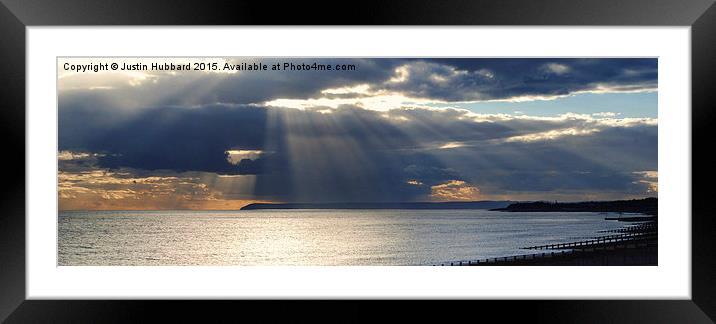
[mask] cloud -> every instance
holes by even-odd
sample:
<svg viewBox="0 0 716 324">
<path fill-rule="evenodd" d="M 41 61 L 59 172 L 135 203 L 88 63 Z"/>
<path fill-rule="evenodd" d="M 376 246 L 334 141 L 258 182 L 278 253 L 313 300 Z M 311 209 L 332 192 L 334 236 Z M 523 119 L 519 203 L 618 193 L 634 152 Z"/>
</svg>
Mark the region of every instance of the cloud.
<svg viewBox="0 0 716 324">
<path fill-rule="evenodd" d="M 658 194 L 658 171 L 651 170 L 649 171 L 638 171 L 633 173 L 642 176 L 642 179 L 637 180 L 634 184 L 642 184 L 648 186 L 647 192 L 651 194 Z"/>
<path fill-rule="evenodd" d="M 83 152 L 59 151 L 58 156 L 58 160 L 61 161 L 65 161 L 80 160 L 87 159 L 95 155 Z"/>
<path fill-rule="evenodd" d="M 617 116 L 621 113 L 609 112 L 601 112 L 597 113 L 593 113 L 592 116 L 599 117 L 612 118 Z"/>
<path fill-rule="evenodd" d="M 564 136 L 587 135 L 599 131 L 598 129 L 594 128 L 583 128 L 571 127 L 568 128 L 552 130 L 524 135 L 509 137 L 504 140 L 508 142 L 512 141 L 525 142 L 533 142 L 538 141 L 553 140 Z"/>
<path fill-rule="evenodd" d="M 257 58 L 235 58 L 231 59 L 219 59 L 232 64 L 239 64 L 243 62 L 258 62 L 269 65 L 287 62 L 310 64 L 314 62 L 322 64 L 351 64 L 357 67 L 354 71 L 244 71 L 233 73 L 207 73 L 194 71 L 184 72 L 133 71 L 124 73 L 114 72 L 91 74 L 69 74 L 59 79 L 58 84 L 61 100 L 71 102 L 99 101 L 111 103 L 117 108 L 129 110 L 147 107 L 168 106 L 199 106 L 213 104 L 254 104 L 261 103 L 282 97 L 293 98 L 307 98 L 320 95 L 326 89 L 357 86 L 361 84 L 379 82 L 390 77 L 392 60 L 347 59 Z M 90 90 L 99 86 L 104 90 Z M 187 59 L 169 59 L 183 61 Z"/>
<path fill-rule="evenodd" d="M 657 87 L 657 60 L 649 58 L 641 59 L 372 59 L 329 58 L 319 59 L 292 58 L 215 58 L 230 65 L 254 61 L 269 65 L 285 63 L 351 64 L 357 66 L 354 71 L 242 71 L 230 73 L 133 71 L 84 74 L 62 74 L 58 84 L 62 101 L 69 102 L 93 102 L 110 103 L 125 110 L 162 106 L 198 106 L 218 104 L 246 105 L 251 104 L 292 107 L 359 105 L 368 109 L 386 109 L 384 101 L 389 101 L 393 106 L 397 103 L 548 100 L 572 94 L 588 92 L 598 93 L 655 91 Z M 170 60 L 186 61 L 182 57 Z"/>
<path fill-rule="evenodd" d="M 502 114 L 481 114 L 449 107 L 449 102 L 477 100 L 531 100 L 591 91 L 651 91 L 656 89 L 656 59 L 321 59 L 320 62 L 353 62 L 359 70 L 342 73 L 264 73 L 254 72 L 181 74 L 153 73 L 141 78 L 130 76 L 97 83 L 70 75 L 63 77 L 59 100 L 59 163 L 64 203 L 96 200 L 107 206 L 153 199 L 164 207 L 233 206 L 230 201 L 400 201 L 554 197 L 575 200 L 604 197 L 638 197 L 655 193 L 657 180 L 644 170 L 657 170 L 657 120 L 653 118 L 620 118 L 618 113 L 577 114 L 569 113 L 550 117 Z M 91 90 L 98 85 L 107 88 Z"/>
<path fill-rule="evenodd" d="M 551 73 L 555 74 L 560 75 L 568 73 L 571 69 L 570 67 L 564 64 L 554 63 L 548 63 L 544 65 L 543 64 L 543 68 L 547 73 Z"/>
<path fill-rule="evenodd" d="M 387 201 L 418 200 L 433 197 L 447 197 L 447 192 L 435 194 L 432 189 L 451 181 L 464 181 L 464 187 L 479 187 L 483 195 L 497 194 L 502 191 L 599 190 L 618 190 L 635 194 L 644 193 L 648 185 L 638 181 L 642 175 L 633 172 L 656 169 L 656 121 L 652 119 L 629 119 L 595 118 L 590 115 L 568 114 L 555 117 L 484 115 L 453 109 L 400 108 L 382 112 L 344 105 L 327 114 L 314 110 L 300 110 L 247 106 L 211 106 L 200 108 L 162 108 L 148 109 L 130 119 L 119 119 L 110 127 L 95 129 L 83 136 L 60 142 L 60 149 L 76 152 L 93 152 L 98 167 L 110 169 L 168 170 L 172 172 L 205 172 L 223 175 L 251 175 L 255 177 L 252 194 L 257 199 L 295 201 Z M 76 117 L 72 125 L 83 125 L 92 121 Z M 60 138 L 65 139 L 62 130 L 71 126 L 61 124 Z"/>
<path fill-rule="evenodd" d="M 58 190 L 59 208 L 63 210 L 84 209 L 238 209 L 249 203 L 259 201 L 253 198 L 252 189 L 255 176 L 240 176 L 222 177 L 212 173 L 190 172 L 179 173 L 170 171 L 153 172 L 128 168 L 112 170 L 100 167 L 91 159 L 83 161 L 76 159 L 64 161 L 58 174 Z"/>
<path fill-rule="evenodd" d="M 438 201 L 475 201 L 480 200 L 480 189 L 463 181 L 459 180 L 450 180 L 450 181 L 437 185 L 431 187 L 431 199 Z"/>
<path fill-rule="evenodd" d="M 228 150 L 224 152 L 226 153 L 227 161 L 231 164 L 236 165 L 245 160 L 257 160 L 264 152 L 260 150 Z"/>
<path fill-rule="evenodd" d="M 380 88 L 399 92 L 409 97 L 425 98 L 437 101 L 514 101 L 547 100 L 578 93 L 632 92 L 655 91 L 657 87 L 657 59 L 436 59 L 428 61 L 409 61 L 395 69 L 394 76 L 381 86 L 372 87 L 376 90 Z"/>
</svg>

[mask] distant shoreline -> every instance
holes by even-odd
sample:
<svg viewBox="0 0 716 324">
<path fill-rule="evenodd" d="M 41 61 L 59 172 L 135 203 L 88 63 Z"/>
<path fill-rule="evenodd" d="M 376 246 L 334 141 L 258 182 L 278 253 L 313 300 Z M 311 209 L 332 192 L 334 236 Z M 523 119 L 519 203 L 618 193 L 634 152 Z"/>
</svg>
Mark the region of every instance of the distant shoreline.
<svg viewBox="0 0 716 324">
<path fill-rule="evenodd" d="M 546 202 L 542 201 L 538 202 L 520 202 L 511 204 L 506 207 L 491 209 L 495 211 L 518 212 L 606 212 L 633 213 L 650 215 L 654 216 L 658 216 L 658 202 L 657 198 L 645 198 L 643 199 L 608 201 L 574 202 L 575 203 Z"/>
<path fill-rule="evenodd" d="M 388 209 L 429 210 L 474 209 L 488 209 L 493 211 L 516 212 L 611 212 L 643 214 L 657 216 L 658 212 L 658 203 L 657 198 L 645 198 L 629 200 L 605 201 L 573 202 L 548 202 L 544 201 L 526 202 L 507 201 L 433 202 L 352 202 L 330 203 L 254 203 L 244 206 L 239 210 L 256 210 L 277 209 L 281 210 L 300 209 L 348 209 L 365 210 Z"/>
<path fill-rule="evenodd" d="M 431 210 L 460 209 L 487 209 L 504 208 L 516 202 L 512 201 L 474 201 L 472 202 L 402 202 L 370 203 L 363 202 L 353 203 L 255 203 L 242 207 L 241 210 L 287 209 L 361 209 L 365 210 L 386 209 L 409 209 L 416 210 L 420 209 Z"/>
</svg>

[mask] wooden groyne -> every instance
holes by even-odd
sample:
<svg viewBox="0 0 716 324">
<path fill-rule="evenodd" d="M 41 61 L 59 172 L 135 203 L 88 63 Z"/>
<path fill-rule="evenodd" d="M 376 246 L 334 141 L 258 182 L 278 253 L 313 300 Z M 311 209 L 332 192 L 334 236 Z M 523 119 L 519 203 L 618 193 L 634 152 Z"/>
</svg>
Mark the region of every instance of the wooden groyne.
<svg viewBox="0 0 716 324">
<path fill-rule="evenodd" d="M 538 253 L 472 260 L 455 261 L 440 263 L 435 266 L 555 266 L 600 266 L 617 265 L 621 266 L 634 265 L 657 265 L 658 257 L 656 242 L 645 240 L 625 242 L 625 241 L 616 244 L 596 246 L 582 249 L 560 250 L 555 250 Z"/>
<path fill-rule="evenodd" d="M 473 260 L 460 260 L 441 263 L 435 266 L 459 266 L 534 265 L 657 265 L 657 248 L 658 240 L 656 223 L 647 223 L 617 230 L 603 231 L 620 234 L 595 237 L 591 239 L 565 243 L 559 243 L 531 246 L 522 248 L 529 250 L 551 250 L 553 251 L 508 256 Z"/>
<path fill-rule="evenodd" d="M 489 258 L 476 260 L 459 261 L 455 261 L 438 264 L 441 266 L 461 266 L 484 265 L 513 262 L 533 260 L 537 259 L 541 259 L 552 258 L 556 256 L 563 256 L 572 253 L 572 251 L 560 251 L 556 252 L 552 252 L 540 253 L 517 255 L 502 257 Z"/>
<path fill-rule="evenodd" d="M 603 230 L 597 232 L 599 233 L 632 233 L 636 232 L 641 233 L 652 232 L 656 232 L 658 229 L 656 222 L 648 222 L 640 224 L 612 230 Z"/>
<path fill-rule="evenodd" d="M 600 237 L 593 239 L 581 241 L 564 243 L 559 243 L 543 245 L 524 247 L 524 249 L 542 250 L 549 249 L 562 249 L 583 248 L 616 243 L 648 239 L 657 237 L 656 233 L 625 233 L 621 234 Z"/>
<path fill-rule="evenodd" d="M 624 217 L 618 216 L 616 217 L 605 217 L 605 220 L 615 220 L 623 222 L 637 222 L 652 221 L 656 218 L 653 216 L 642 216 Z"/>
</svg>

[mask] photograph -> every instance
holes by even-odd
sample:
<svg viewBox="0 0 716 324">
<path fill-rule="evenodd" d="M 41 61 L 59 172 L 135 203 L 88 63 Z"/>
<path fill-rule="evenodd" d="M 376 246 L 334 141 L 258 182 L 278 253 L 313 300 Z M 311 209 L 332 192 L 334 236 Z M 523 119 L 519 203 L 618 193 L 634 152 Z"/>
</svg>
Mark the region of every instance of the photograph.
<svg viewBox="0 0 716 324">
<path fill-rule="evenodd" d="M 654 266 L 658 266 L 658 133 L 659 57 L 87 57 L 57 57 L 57 266 Z"/>
<path fill-rule="evenodd" d="M 213 322 L 256 317 L 268 321 L 330 318 L 342 322 L 371 322 L 377 313 L 387 320 L 497 318 L 525 322 L 572 323 L 713 323 L 716 318 L 714 232 L 716 222 L 706 202 L 713 179 L 712 141 L 716 36 L 715 0 L 454 1 L 366 2 L 341 7 L 308 3 L 277 5 L 264 2 L 169 2 L 0 0 L 0 70 L 6 179 L 0 227 L 0 323 L 128 323 L 156 318 L 181 322 L 194 317 Z"/>
</svg>

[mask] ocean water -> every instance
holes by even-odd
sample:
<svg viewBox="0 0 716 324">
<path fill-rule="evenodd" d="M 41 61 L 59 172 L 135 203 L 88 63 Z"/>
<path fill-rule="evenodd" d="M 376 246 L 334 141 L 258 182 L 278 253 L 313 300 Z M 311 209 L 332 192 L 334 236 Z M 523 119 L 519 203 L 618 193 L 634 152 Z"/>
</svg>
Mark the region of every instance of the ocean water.
<svg viewBox="0 0 716 324">
<path fill-rule="evenodd" d="M 513 213 L 482 210 L 253 210 L 249 211 L 108 211 L 60 212 L 58 219 L 58 266 L 89 265 L 307 265 L 314 266 L 337 265 L 429 265 L 461 260 L 471 260 L 531 253 L 521 247 L 579 240 L 607 234 L 598 231 L 615 229 L 630 225 L 622 222 L 604 220 L 605 215 L 596 213 Z"/>
</svg>

